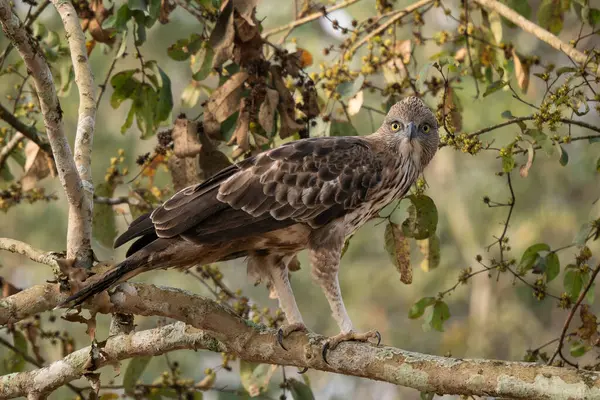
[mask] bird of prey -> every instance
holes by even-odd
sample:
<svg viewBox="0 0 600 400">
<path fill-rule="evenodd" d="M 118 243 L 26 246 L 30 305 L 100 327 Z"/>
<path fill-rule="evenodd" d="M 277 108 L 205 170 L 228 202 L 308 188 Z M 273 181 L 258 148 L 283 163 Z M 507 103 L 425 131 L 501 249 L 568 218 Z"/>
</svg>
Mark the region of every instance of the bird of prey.
<svg viewBox="0 0 600 400">
<path fill-rule="evenodd" d="M 228 167 L 203 182 L 181 190 L 152 212 L 137 218 L 115 242 L 115 248 L 137 237 L 129 249 L 125 260 L 67 299 L 62 305 L 77 305 L 94 295 L 142 272 L 158 268 L 187 267 L 246 257 L 248 273 L 271 284 L 287 320 L 278 335 L 279 344 L 291 332 L 306 329 L 294 297 L 288 274 L 288 264 L 299 251 L 308 249 L 313 278 L 322 288 L 341 332 L 326 342 L 323 353 L 345 340 L 366 340 L 380 335 L 375 331 L 356 333 L 343 302 L 338 279 L 341 252 L 346 238 L 391 202 L 404 196 L 437 151 L 439 139 L 436 118 L 429 108 L 417 97 L 409 97 L 393 105 L 376 133 L 361 137 L 316 137 L 289 142 Z"/>
</svg>

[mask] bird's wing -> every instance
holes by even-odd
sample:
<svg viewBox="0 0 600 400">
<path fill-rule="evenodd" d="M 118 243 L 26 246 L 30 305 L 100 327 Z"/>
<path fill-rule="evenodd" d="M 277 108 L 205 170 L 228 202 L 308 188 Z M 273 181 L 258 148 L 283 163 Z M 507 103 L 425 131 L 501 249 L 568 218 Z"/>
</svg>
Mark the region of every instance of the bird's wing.
<svg viewBox="0 0 600 400">
<path fill-rule="evenodd" d="M 358 137 L 325 137 L 300 140 L 289 143 L 227 168 L 206 182 L 180 191 L 152 213 L 151 219 L 158 237 L 172 237 L 181 235 L 188 239 L 221 236 L 226 231 L 237 237 L 270 231 L 299 222 L 319 227 L 355 208 L 368 198 L 369 191 L 382 180 L 382 165 L 366 140 Z"/>
</svg>

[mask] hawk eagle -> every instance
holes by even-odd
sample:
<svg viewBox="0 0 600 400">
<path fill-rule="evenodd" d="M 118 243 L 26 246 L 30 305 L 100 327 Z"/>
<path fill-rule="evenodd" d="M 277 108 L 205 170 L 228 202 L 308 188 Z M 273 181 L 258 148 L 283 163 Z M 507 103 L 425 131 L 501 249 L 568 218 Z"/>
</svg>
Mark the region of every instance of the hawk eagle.
<svg viewBox="0 0 600 400">
<path fill-rule="evenodd" d="M 122 281 L 148 270 L 171 267 L 185 267 L 244 257 L 248 259 L 248 272 L 270 283 L 285 314 L 287 322 L 278 333 L 279 344 L 290 332 L 306 329 L 294 297 L 288 274 L 288 264 L 299 251 L 308 249 L 314 279 L 322 288 L 341 332 L 326 342 L 324 353 L 344 340 L 363 340 L 380 335 L 375 331 L 360 334 L 355 332 L 343 302 L 338 279 L 341 251 L 346 238 L 391 202 L 404 196 L 437 151 L 439 139 L 436 118 L 429 108 L 417 97 L 409 97 L 391 107 L 380 128 L 373 134 L 362 137 L 317 137 L 290 142 L 230 166 L 203 182 L 181 190 L 155 210 L 134 220 L 129 227 L 115 242 L 115 248 L 136 238 L 128 251 L 126 259 L 62 303 L 74 306 Z"/>
</svg>

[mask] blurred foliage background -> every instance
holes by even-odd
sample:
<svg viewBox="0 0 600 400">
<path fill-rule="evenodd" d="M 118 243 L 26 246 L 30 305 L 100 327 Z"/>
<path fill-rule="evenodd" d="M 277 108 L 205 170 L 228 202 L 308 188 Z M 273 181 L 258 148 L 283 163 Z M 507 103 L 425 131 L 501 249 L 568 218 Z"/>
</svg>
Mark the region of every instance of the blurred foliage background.
<svg viewBox="0 0 600 400">
<path fill-rule="evenodd" d="M 497 150 L 466 152 L 447 146 L 442 147 L 425 173 L 428 195 L 436 202 L 439 218 L 440 263 L 436 268 L 422 268 L 422 255 L 415 241 L 410 242 L 414 277 L 411 285 L 403 285 L 384 247 L 385 224 L 376 219 L 355 234 L 342 261 L 340 279 L 346 305 L 358 330 L 379 329 L 386 344 L 413 351 L 451 356 L 523 360 L 528 352 L 558 337 L 569 310 L 558 307 L 558 301 L 547 296 L 540 300 L 534 289 L 508 273 L 490 272 L 477 275 L 443 297 L 451 313 L 441 332 L 430 328 L 422 318 L 409 319 L 409 309 L 417 300 L 452 288 L 467 268 L 482 269 L 475 256 L 481 255 L 484 263 L 499 256 L 497 245 L 487 249 L 503 232 L 508 207 L 489 207 L 484 198 L 503 204 L 511 199 L 501 156 Z M 569 155 L 567 164 L 539 150 L 526 178 L 521 176 L 517 167 L 511 174 L 516 201 L 507 232 L 510 248 L 507 258 L 519 262 L 524 251 L 535 243 L 547 243 L 553 250 L 571 244 L 584 224 L 600 218 L 598 159 L 600 143 L 583 140 L 562 145 Z M 546 91 L 546 81 L 531 75 L 528 90 L 522 95 L 513 66 L 490 63 L 495 79 L 486 82 L 482 50 L 474 50 L 475 66 L 481 71 L 477 90 L 465 57 L 456 54 L 465 44 L 441 39 L 445 31 L 450 37 L 461 36 L 461 2 L 448 0 L 424 13 L 422 26 L 411 15 L 393 30 L 398 41 L 410 40 L 412 45 L 407 66 L 414 84 L 441 77 L 435 65 L 422 78 L 423 66 L 438 62 L 443 72 L 454 77 L 452 94 L 460 104 L 461 124 L 455 132 L 472 132 L 506 121 L 502 114 L 508 110 L 513 116 L 527 116 L 536 111 L 514 97 L 508 86 L 486 97 L 483 93 L 499 76 L 496 68 L 505 68 L 507 80 L 523 100 L 539 106 Z M 175 61 L 166 50 L 177 41 L 212 29 L 212 23 L 202 24 L 179 5 L 168 16 L 168 24 L 154 24 L 139 48 L 144 60 L 154 60 L 170 79 L 173 103 L 172 115 L 149 129 L 154 131 L 170 127 L 172 120 L 182 112 L 192 119 L 201 114 L 210 91 L 193 82 L 189 61 Z M 93 173 L 96 185 L 104 182 L 111 164 L 124 174 L 111 196 L 129 196 L 136 183 L 130 181 L 144 169 L 135 160 L 155 150 L 157 138 L 134 126 L 120 133 L 130 106 L 111 107 L 113 88 L 109 83 L 99 108 L 94 143 Z M 377 2 L 362 0 L 296 28 L 280 46 L 301 47 L 313 60 L 304 70 L 317 77 L 341 58 L 337 48 L 347 36 L 333 26 L 351 27 L 353 20 L 363 21 L 389 11 L 404 9 L 411 1 Z M 10 206 L 0 216 L 0 235 L 21 240 L 46 250 L 65 249 L 67 204 L 57 179 L 45 179 L 35 184 L 58 199 Z M 222 368 L 222 355 L 207 352 L 180 351 L 152 359 L 140 379 L 150 384 L 177 362 L 182 376 L 201 382 L 208 367 L 217 372 L 213 390 L 203 393 L 206 399 L 244 398 L 233 392 L 241 388 L 237 362 L 231 362 L 232 372 Z M 417 391 L 367 380 L 310 371 L 306 374 L 317 399 L 418 399 Z M 300 255 L 301 270 L 293 274 L 292 283 L 300 309 L 309 328 L 327 336 L 338 332 L 320 288 L 312 283 L 305 254 Z M 543 73 L 547 65 L 573 66 L 567 58 L 526 32 L 503 23 L 500 42 L 514 47 L 530 63 L 531 73 Z M 66 346 L 79 348 L 90 344 L 85 325 L 64 322 L 57 311 L 42 314 L 40 322 L 44 330 L 65 333 L 70 339 L 44 342 L 42 353 L 46 360 L 61 358 Z M 49 268 L 12 254 L 0 253 L 1 277 L 20 289 L 54 278 Z M 275 310 L 277 306 L 263 286 L 255 287 L 248 281 L 242 259 L 218 265 L 225 284 L 232 290 L 239 290 L 255 304 Z M 364 107 L 350 119 L 358 134 L 369 134 L 381 123 L 390 95 L 364 87 Z M 577 0 L 563 11 L 559 37 L 567 42 L 594 31 L 578 43 L 578 49 L 591 49 L 600 43 L 597 29 L 578 15 Z M 196 279 L 176 270 L 146 272 L 135 280 L 180 288 L 211 297 L 211 292 Z M 295 2 L 264 1 L 258 4 L 256 14 L 265 32 L 293 21 Z M 105 79 L 117 50 L 99 42 L 89 58 L 98 85 Z M 166 166 L 158 165 L 154 176 L 139 177 L 154 196 L 165 198 L 174 188 Z M 560 297 L 565 290 L 565 267 L 581 255 L 581 247 L 570 247 L 558 253 L 561 269 L 559 277 L 548 284 L 547 292 Z M 366 45 L 347 63 L 349 70 L 365 73 L 371 85 L 382 88 L 391 85 L 381 70 L 365 70 Z M 504 148 L 521 132 L 516 123 L 483 135 L 481 147 Z M 61 99 L 67 132 L 72 142 L 76 129 L 77 90 L 72 88 Z M 40 16 L 33 30 L 58 33 L 58 40 L 64 42 L 60 20 L 51 5 Z M 114 72 L 137 68 L 140 64 L 130 31 L 124 56 L 116 61 Z M 112 250 L 102 238 L 92 245 L 99 260 L 117 262 L 125 257 L 125 249 Z M 15 96 L 17 79 L 7 72 L 0 79 L 0 103 L 7 106 Z M 582 117 L 572 116 L 598 128 L 600 121 L 595 93 L 586 92 L 591 110 Z M 486 30 L 479 8 L 471 6 L 474 31 L 494 43 L 492 28 Z M 115 205 L 116 230 L 122 232 L 133 217 L 127 204 Z M 55 63 L 58 84 L 68 81 L 69 58 L 58 52 Z M 578 126 L 561 125 L 551 134 L 580 136 L 596 133 Z M 120 384 L 127 362 L 120 372 L 104 368 L 101 382 Z M 280 397 L 281 367 L 264 398 Z M 442 101 L 443 84 L 434 97 L 430 92 L 423 99 L 435 110 Z M 98 315 L 98 338 L 107 336 L 109 317 Z M 157 325 L 156 318 L 135 317 L 139 330 Z M 21 176 L 23 169 L 13 157 L 6 162 L 13 176 Z M 598 353 L 590 350 L 576 361 L 594 365 Z M 547 1 L 529 1 L 532 21 Z M 201 82 L 206 87 L 215 89 L 219 80 L 214 74 Z M 51 396 L 57 399 L 74 395 L 64 387 Z M 329 108 L 335 119 L 346 119 L 339 106 Z M 528 273 L 522 277 L 533 286 L 540 276 Z M 394 95 L 401 97 L 412 92 L 406 83 Z M 396 212 L 401 223 L 408 203 L 404 201 Z M 15 7 L 23 16 L 30 6 L 17 1 Z M 592 255 L 598 253 L 598 240 L 587 242 Z M 20 58 L 14 50 L 5 65 L 15 64 Z M 514 155 L 518 165 L 526 164 L 526 154 Z M 10 356 L 10 351 L 0 345 L 0 359 Z M 231 156 L 233 150 L 221 142 L 219 149 Z M 593 314 L 599 311 L 597 301 L 588 303 Z M 286 368 L 287 376 L 297 377 L 295 368 Z M 0 35 L 0 48 L 6 48 L 8 40 Z M 592 268 L 599 261 L 595 255 L 588 263 Z M 463 65 L 452 74 L 448 65 Z M 278 34 L 269 39 L 276 44 L 283 35 Z M 589 88 L 599 88 L 592 75 Z M 319 10 L 319 6 L 311 5 L 309 14 Z M 9 187 L 6 174 L 0 186 Z M 580 325 L 578 312 L 572 328 Z M 207 3 L 201 0 L 195 7 L 201 9 Z M 571 119 L 570 109 L 561 116 Z M 555 343 L 544 350 L 553 353 Z M 38 121 L 36 127 L 43 132 L 43 124 Z M 371 113 L 365 106 L 381 111 Z"/>
</svg>

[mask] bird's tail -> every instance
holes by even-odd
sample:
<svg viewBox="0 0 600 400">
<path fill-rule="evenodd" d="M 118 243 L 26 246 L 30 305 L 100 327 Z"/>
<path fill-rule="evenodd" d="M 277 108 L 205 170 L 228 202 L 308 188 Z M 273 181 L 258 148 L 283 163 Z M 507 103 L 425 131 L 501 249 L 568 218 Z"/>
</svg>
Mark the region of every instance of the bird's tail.
<svg viewBox="0 0 600 400">
<path fill-rule="evenodd" d="M 80 305 L 88 299 L 101 292 L 110 288 L 119 282 L 124 281 L 143 271 L 142 267 L 147 263 L 146 257 L 140 257 L 136 254 L 129 257 L 119 264 L 113 269 L 104 273 L 101 277 L 96 280 L 68 298 L 55 308 L 60 308 L 67 307 L 71 308 Z"/>
</svg>

